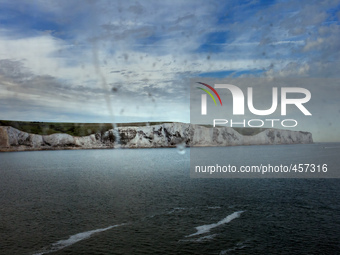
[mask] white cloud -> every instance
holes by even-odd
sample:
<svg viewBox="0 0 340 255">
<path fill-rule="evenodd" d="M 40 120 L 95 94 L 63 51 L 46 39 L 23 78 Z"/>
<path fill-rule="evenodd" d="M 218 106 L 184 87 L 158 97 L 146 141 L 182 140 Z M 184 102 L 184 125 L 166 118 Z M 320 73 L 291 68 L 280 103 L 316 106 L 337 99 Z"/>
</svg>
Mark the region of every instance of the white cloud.
<svg viewBox="0 0 340 255">
<path fill-rule="evenodd" d="M 267 77 L 314 76 L 323 77 L 337 75 L 339 71 L 340 28 L 338 23 L 327 24 L 328 9 L 334 7 L 334 3 L 309 1 L 303 2 L 286 1 L 268 5 L 259 5 L 254 1 L 247 6 L 235 1 L 228 1 L 222 6 L 221 2 L 193 1 L 154 1 L 124 2 L 84 1 L 80 2 L 70 1 L 35 1 L 33 9 L 32 2 L 22 1 L 2 1 L 21 14 L 32 8 L 37 18 L 52 23 L 51 27 L 42 31 L 20 22 L 12 26 L 8 26 L 0 30 L 0 59 L 11 60 L 14 64 L 10 67 L 21 74 L 17 77 L 13 74 L 0 73 L 0 93 L 3 100 L 20 100 L 34 111 L 38 108 L 52 108 L 76 114 L 79 109 L 94 114 L 107 114 L 107 100 L 111 101 L 113 114 L 128 116 L 160 117 L 165 114 L 166 118 L 188 121 L 188 79 L 201 73 L 225 71 L 237 71 L 262 70 Z"/>
</svg>

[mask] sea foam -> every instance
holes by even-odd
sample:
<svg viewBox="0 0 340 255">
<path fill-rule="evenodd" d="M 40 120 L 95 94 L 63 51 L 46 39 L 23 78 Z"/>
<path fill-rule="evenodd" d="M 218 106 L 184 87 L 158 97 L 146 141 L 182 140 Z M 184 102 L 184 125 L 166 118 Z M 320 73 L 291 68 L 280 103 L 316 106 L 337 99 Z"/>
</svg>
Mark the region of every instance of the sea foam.
<svg viewBox="0 0 340 255">
<path fill-rule="evenodd" d="M 197 232 L 187 236 L 185 237 L 190 237 L 203 234 L 208 232 L 212 229 L 221 225 L 228 223 L 234 219 L 238 218 L 244 211 L 238 211 L 229 215 L 220 221 L 216 223 L 205 225 L 200 226 L 196 227 Z"/>
<path fill-rule="evenodd" d="M 125 223 L 122 224 L 114 225 L 104 228 L 97 229 L 84 232 L 78 233 L 69 237 L 69 238 L 64 240 L 60 240 L 52 244 L 51 245 L 49 248 L 44 251 L 41 251 L 37 253 L 34 253 L 34 255 L 41 255 L 57 251 L 62 249 L 75 243 L 88 238 L 92 235 L 96 233 L 102 232 L 120 226 L 125 225 Z"/>
</svg>

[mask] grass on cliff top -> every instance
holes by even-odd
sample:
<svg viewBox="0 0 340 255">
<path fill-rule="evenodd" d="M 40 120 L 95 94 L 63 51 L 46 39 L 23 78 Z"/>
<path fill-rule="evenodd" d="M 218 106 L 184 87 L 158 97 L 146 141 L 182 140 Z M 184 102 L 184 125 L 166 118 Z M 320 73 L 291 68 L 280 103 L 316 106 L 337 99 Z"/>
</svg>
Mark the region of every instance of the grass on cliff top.
<svg viewBox="0 0 340 255">
<path fill-rule="evenodd" d="M 11 126 L 19 130 L 29 133 L 41 135 L 48 135 L 56 133 L 65 133 L 74 136 L 86 136 L 92 134 L 99 133 L 103 133 L 108 130 L 113 128 L 113 123 L 69 123 L 47 122 L 38 122 L 18 121 L 0 120 L 0 126 Z M 250 136 L 255 135 L 265 130 L 267 128 L 234 128 L 237 132 L 243 135 Z M 118 123 L 117 125 L 118 127 L 131 126 L 139 126 L 156 125 L 166 123 L 172 123 L 170 122 L 139 122 L 135 123 Z M 207 127 L 213 127 L 210 125 L 203 125 Z"/>
<path fill-rule="evenodd" d="M 69 123 L 47 122 L 36 122 L 20 121 L 16 121 L 0 120 L 0 126 L 11 126 L 19 130 L 29 133 L 43 135 L 48 135 L 56 133 L 64 133 L 75 136 L 86 136 L 92 134 L 98 133 L 102 133 L 108 130 L 113 128 L 113 123 Z M 118 127 L 131 126 L 138 126 L 155 125 L 165 123 L 171 123 L 169 122 L 140 122 L 136 123 L 118 123 L 117 125 Z"/>
</svg>

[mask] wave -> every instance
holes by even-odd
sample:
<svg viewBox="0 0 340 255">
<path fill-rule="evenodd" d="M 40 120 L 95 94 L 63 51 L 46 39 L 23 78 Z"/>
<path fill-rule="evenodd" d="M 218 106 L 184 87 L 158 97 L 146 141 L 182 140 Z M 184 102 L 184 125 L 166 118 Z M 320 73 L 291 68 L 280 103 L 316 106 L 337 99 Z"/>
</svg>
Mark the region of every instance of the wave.
<svg viewBox="0 0 340 255">
<path fill-rule="evenodd" d="M 216 234 L 211 234 L 213 235 L 209 235 L 198 238 L 195 240 L 193 241 L 198 242 L 202 242 L 209 241 L 213 239 L 218 235 Z"/>
<path fill-rule="evenodd" d="M 244 211 L 238 211 L 229 215 L 220 221 L 216 223 L 205 225 L 200 226 L 196 227 L 197 232 L 187 236 L 185 237 L 190 237 L 198 235 L 209 232 L 210 230 L 223 224 L 224 224 L 228 223 L 234 219 L 238 218 Z"/>
<path fill-rule="evenodd" d="M 219 206 L 208 206 L 208 209 L 221 209 L 221 207 Z"/>
<path fill-rule="evenodd" d="M 211 234 L 213 235 L 208 235 L 197 238 L 189 239 L 182 239 L 178 241 L 180 242 L 199 242 L 197 243 L 203 242 L 207 242 L 212 240 L 218 235 L 216 234 Z"/>
<path fill-rule="evenodd" d="M 238 243 L 237 245 L 236 243 L 236 246 L 232 248 L 226 250 L 222 250 L 219 254 L 220 255 L 225 255 L 230 252 L 237 251 L 235 250 L 240 250 L 248 246 L 242 243 Z"/>
<path fill-rule="evenodd" d="M 127 223 L 122 223 L 124 224 L 113 225 L 105 228 L 97 229 L 89 231 L 79 233 L 71 236 L 67 239 L 58 241 L 50 245 L 50 247 L 44 251 L 39 252 L 37 253 L 32 254 L 34 255 L 41 255 L 57 251 L 62 249 L 75 243 L 88 238 L 93 234 L 109 230 L 110 229 L 121 226 L 126 224 Z"/>
<path fill-rule="evenodd" d="M 175 212 L 186 210 L 188 208 L 179 207 L 175 207 L 171 209 L 168 213 L 169 214 L 171 214 Z"/>
<path fill-rule="evenodd" d="M 186 210 L 198 209 L 199 208 L 206 209 L 206 208 L 211 210 L 220 209 L 221 209 L 221 206 L 203 206 L 199 207 L 191 207 L 187 208 L 181 207 L 175 207 L 170 210 L 169 210 L 168 214 L 171 214 L 175 212 L 180 212 Z"/>
</svg>

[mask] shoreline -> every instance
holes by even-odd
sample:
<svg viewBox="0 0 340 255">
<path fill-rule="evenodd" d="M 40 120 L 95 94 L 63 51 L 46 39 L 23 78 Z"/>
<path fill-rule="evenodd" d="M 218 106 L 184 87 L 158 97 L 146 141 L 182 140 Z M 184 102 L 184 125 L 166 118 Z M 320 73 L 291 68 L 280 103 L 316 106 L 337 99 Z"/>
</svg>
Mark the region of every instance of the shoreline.
<svg viewBox="0 0 340 255">
<path fill-rule="evenodd" d="M 162 147 L 133 147 L 129 148 L 123 147 L 98 147 L 88 148 L 66 147 L 44 148 L 40 149 L 28 148 L 21 149 L 21 148 L 17 149 L 7 148 L 9 149 L 4 148 L 0 148 L 0 153 L 3 152 L 22 152 L 43 151 L 53 151 L 74 150 L 127 150 L 148 149 L 166 149 L 171 148 L 176 150 L 177 146 L 164 146 Z M 185 148 L 204 148 L 211 147 L 209 148 L 222 147 L 239 147 L 246 146 L 244 147 L 253 146 L 261 146 L 282 145 L 304 145 L 308 144 L 312 145 L 315 144 L 330 143 L 328 142 L 315 142 L 311 143 L 300 143 L 292 144 L 288 143 L 276 144 L 245 144 L 241 145 L 221 146 L 185 146 Z M 339 143 L 337 142 L 332 142 L 335 143 Z"/>
<path fill-rule="evenodd" d="M 306 144 L 313 143 L 312 134 L 308 132 L 300 131 L 282 130 L 269 128 L 257 134 L 248 136 L 240 134 L 232 128 L 228 127 L 218 127 L 212 128 L 199 125 L 180 123 L 165 123 L 157 125 L 134 127 L 119 127 L 116 129 L 111 129 L 105 132 L 100 132 L 86 136 L 73 136 L 68 134 L 60 133 L 45 135 L 40 135 L 24 132 L 9 126 L 0 126 L 0 152 L 32 151 L 47 150 L 68 150 L 91 149 L 115 149 L 119 147 L 123 149 L 144 148 L 173 148 L 182 144 L 183 147 L 212 147 L 262 145 L 295 144 Z"/>
</svg>

